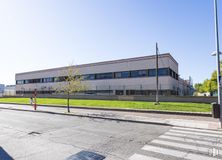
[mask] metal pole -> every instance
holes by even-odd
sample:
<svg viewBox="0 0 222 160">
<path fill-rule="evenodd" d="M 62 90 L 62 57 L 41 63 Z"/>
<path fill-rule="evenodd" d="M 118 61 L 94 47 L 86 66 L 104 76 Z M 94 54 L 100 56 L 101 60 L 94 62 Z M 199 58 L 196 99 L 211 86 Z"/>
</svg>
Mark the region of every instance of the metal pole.
<svg viewBox="0 0 222 160">
<path fill-rule="evenodd" d="M 221 79 L 220 66 L 220 56 L 219 52 L 220 54 L 219 47 L 219 39 L 218 26 L 218 22 L 217 7 L 217 0 L 214 0 L 214 14 L 215 18 L 214 16 L 215 20 L 215 34 L 216 50 L 216 55 L 217 59 L 216 57 L 217 63 L 217 76 L 218 92 L 218 103 L 220 106 L 220 121 L 222 122 L 222 112 L 221 97 L 221 82 L 220 84 Z M 220 124 L 222 125 L 222 123 Z"/>
<path fill-rule="evenodd" d="M 158 48 L 158 43 L 156 43 L 156 101 L 155 105 L 159 105 L 159 91 L 158 84 L 159 86 L 158 75 L 158 51 L 159 53 Z"/>
</svg>

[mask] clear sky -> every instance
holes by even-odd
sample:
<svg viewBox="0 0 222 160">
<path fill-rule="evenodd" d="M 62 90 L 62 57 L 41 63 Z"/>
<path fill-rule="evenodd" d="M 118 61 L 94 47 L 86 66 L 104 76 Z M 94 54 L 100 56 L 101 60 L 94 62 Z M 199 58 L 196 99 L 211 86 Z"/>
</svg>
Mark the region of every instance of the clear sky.
<svg viewBox="0 0 222 160">
<path fill-rule="evenodd" d="M 216 58 L 209 55 L 215 49 L 213 5 L 213 0 L 0 0 L 0 83 L 11 84 L 15 84 L 15 73 L 65 66 L 71 63 L 75 64 L 79 64 L 134 57 L 155 54 L 155 43 L 158 42 L 160 53 L 170 52 L 179 64 L 179 73 L 182 78 L 187 78 L 191 76 L 195 82 L 201 82 L 205 79 L 210 77 L 211 73 L 216 67 Z M 218 0 L 220 38 L 220 42 L 222 42 L 222 0 Z"/>
</svg>

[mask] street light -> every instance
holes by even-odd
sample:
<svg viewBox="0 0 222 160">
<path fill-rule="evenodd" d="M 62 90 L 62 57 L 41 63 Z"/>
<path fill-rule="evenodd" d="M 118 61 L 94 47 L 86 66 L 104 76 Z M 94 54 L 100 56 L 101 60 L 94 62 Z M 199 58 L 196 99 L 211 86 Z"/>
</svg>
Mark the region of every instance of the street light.
<svg viewBox="0 0 222 160">
<path fill-rule="evenodd" d="M 211 53 L 211 56 L 216 56 L 217 55 L 217 51 L 215 51 Z M 220 54 L 221 56 L 222 52 L 219 52 L 219 56 Z"/>
<path fill-rule="evenodd" d="M 220 116 L 221 128 L 222 126 L 222 112 L 221 97 L 221 80 L 220 65 L 220 57 L 219 44 L 219 40 L 218 25 L 217 7 L 217 0 L 214 0 L 214 12 L 215 28 L 215 35 L 216 49 L 215 53 L 217 62 L 217 77 L 218 93 L 218 105 L 220 105 Z"/>
</svg>

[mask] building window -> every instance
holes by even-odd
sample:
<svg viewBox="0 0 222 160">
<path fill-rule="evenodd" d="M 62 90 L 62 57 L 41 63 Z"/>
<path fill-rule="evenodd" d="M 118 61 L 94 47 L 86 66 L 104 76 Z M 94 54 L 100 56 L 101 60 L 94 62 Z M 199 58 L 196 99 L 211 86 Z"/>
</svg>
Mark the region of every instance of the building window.
<svg viewBox="0 0 222 160">
<path fill-rule="evenodd" d="M 169 75 L 169 69 L 167 68 L 162 68 L 158 69 L 158 75 L 160 76 L 164 76 Z"/>
<path fill-rule="evenodd" d="M 113 77 L 113 73 L 103 73 L 99 74 L 96 74 L 96 79 L 112 79 Z"/>
<path fill-rule="evenodd" d="M 16 84 L 24 84 L 24 80 L 18 80 L 17 79 Z"/>
<path fill-rule="evenodd" d="M 169 68 L 159 68 L 158 71 L 158 75 L 161 76 L 166 76 L 170 74 Z M 149 69 L 148 71 L 148 75 L 149 77 L 156 76 L 156 69 Z"/>
<path fill-rule="evenodd" d="M 142 70 L 127 71 L 117 72 L 101 73 L 93 74 L 89 74 L 83 75 L 83 80 L 88 80 L 105 79 L 121 78 L 125 78 L 146 77 L 152 77 L 156 76 L 156 69 L 151 69 L 145 70 L 146 69 Z M 35 79 L 19 80 L 16 81 L 16 84 L 21 84 L 38 83 L 44 83 L 61 82 L 66 81 L 67 77 L 68 76 L 61 76 L 59 77 L 52 77 Z M 178 80 L 178 74 L 171 69 L 169 68 L 159 68 L 158 73 L 159 76 L 170 76 Z M 80 77 L 80 75 L 75 76 L 78 77 Z"/>
<path fill-rule="evenodd" d="M 131 71 L 131 77 L 143 77 L 147 76 L 147 70 L 139 70 L 135 71 Z"/>
<path fill-rule="evenodd" d="M 95 78 L 95 74 L 86 74 L 88 75 L 83 75 L 83 80 L 94 80 Z"/>
<path fill-rule="evenodd" d="M 60 82 L 60 77 L 55 77 L 54 80 L 54 82 Z"/>
<path fill-rule="evenodd" d="M 176 75 L 176 80 L 180 79 L 179 78 L 179 75 L 177 73 Z"/>
<path fill-rule="evenodd" d="M 54 78 L 50 77 L 51 78 L 43 78 L 43 83 L 47 83 L 54 82 Z"/>
<path fill-rule="evenodd" d="M 34 79 L 33 78 L 32 83 L 41 83 L 41 79 Z"/>
<path fill-rule="evenodd" d="M 156 76 L 156 69 L 149 69 L 148 71 L 148 75 L 149 77 Z"/>
<path fill-rule="evenodd" d="M 126 78 L 130 77 L 130 72 L 128 71 L 124 71 L 122 72 L 115 72 L 115 78 Z"/>
</svg>

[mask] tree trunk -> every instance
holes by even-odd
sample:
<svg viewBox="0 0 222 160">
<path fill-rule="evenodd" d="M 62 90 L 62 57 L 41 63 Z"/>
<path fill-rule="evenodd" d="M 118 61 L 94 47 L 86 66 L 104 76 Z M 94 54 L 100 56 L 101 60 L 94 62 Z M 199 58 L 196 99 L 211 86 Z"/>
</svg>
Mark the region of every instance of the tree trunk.
<svg viewBox="0 0 222 160">
<path fill-rule="evenodd" d="M 69 100 L 70 98 L 69 94 L 68 92 L 67 103 L 67 108 L 69 114 L 70 112 Z"/>
</svg>

